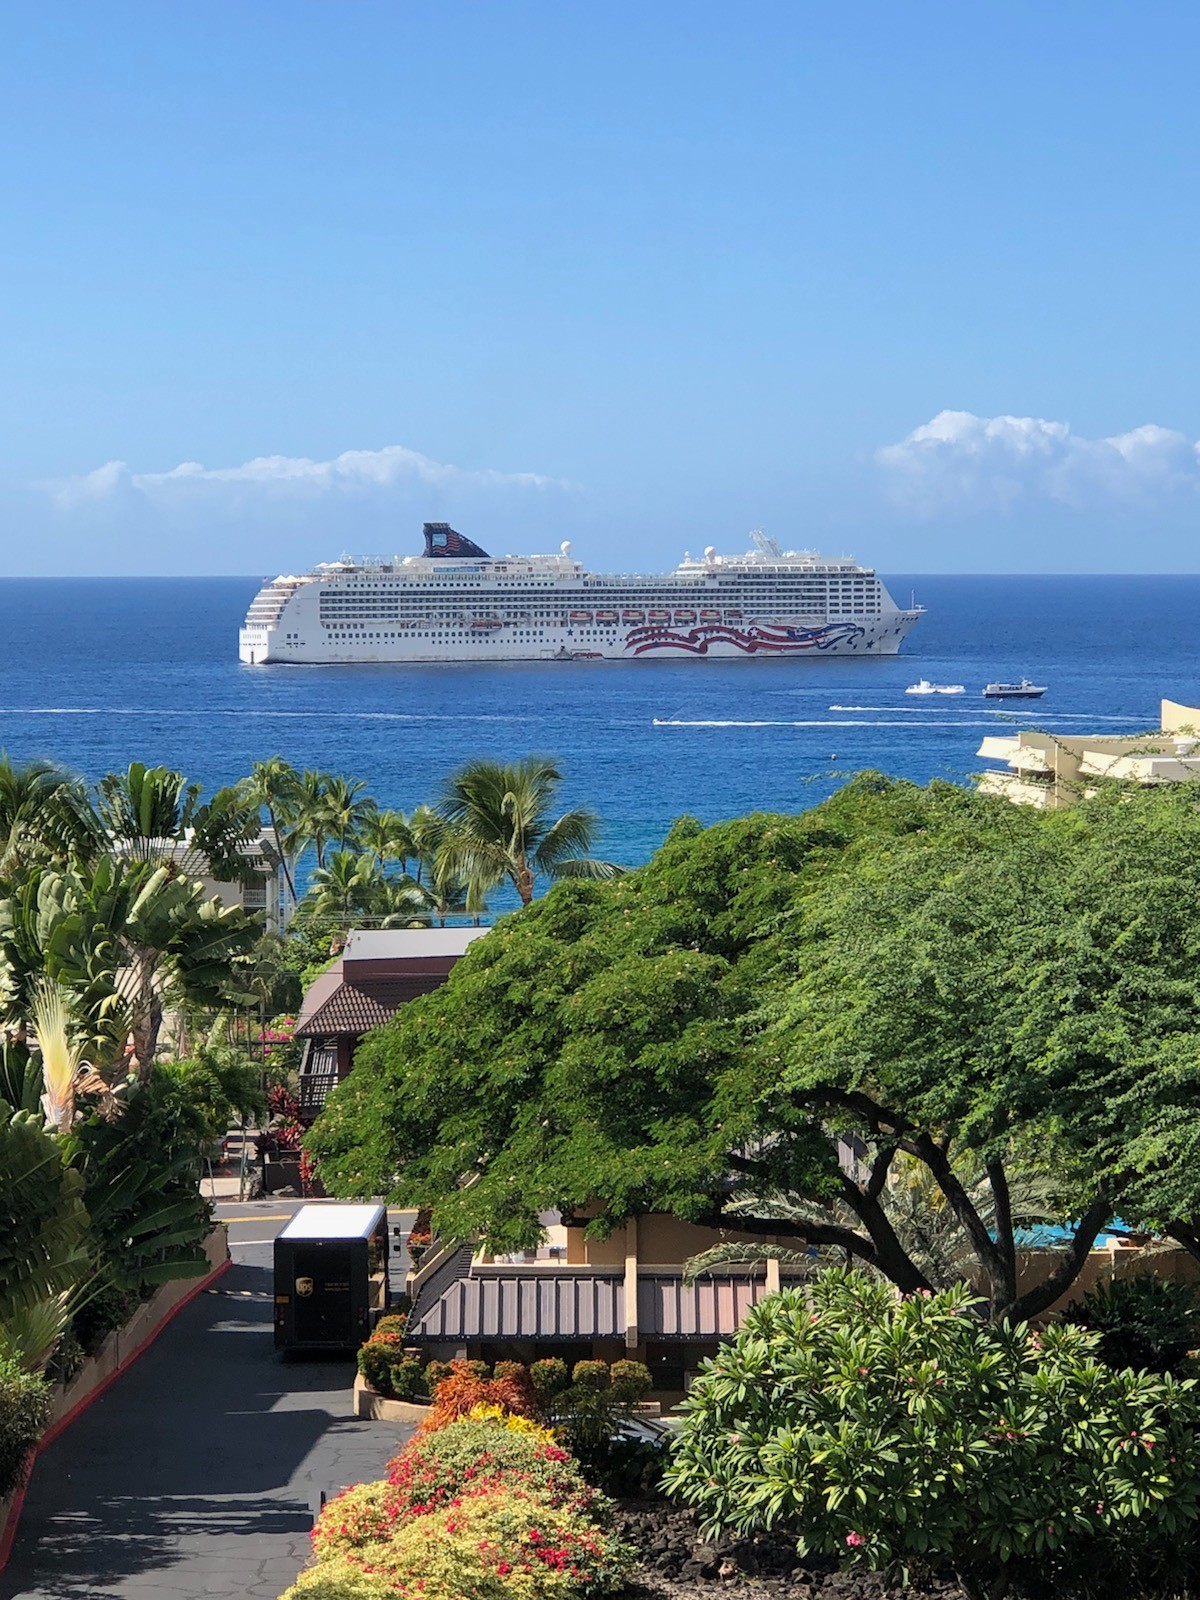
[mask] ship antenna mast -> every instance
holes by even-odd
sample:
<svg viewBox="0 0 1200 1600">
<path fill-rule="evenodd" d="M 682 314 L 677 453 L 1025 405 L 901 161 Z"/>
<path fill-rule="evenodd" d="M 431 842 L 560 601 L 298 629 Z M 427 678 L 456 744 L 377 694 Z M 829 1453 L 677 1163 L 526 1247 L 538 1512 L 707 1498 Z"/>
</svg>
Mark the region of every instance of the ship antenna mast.
<svg viewBox="0 0 1200 1600">
<path fill-rule="evenodd" d="M 768 538 L 760 528 L 751 531 L 751 538 L 758 551 L 765 557 L 777 559 L 782 558 L 782 551 L 777 542 L 772 538 Z"/>
</svg>

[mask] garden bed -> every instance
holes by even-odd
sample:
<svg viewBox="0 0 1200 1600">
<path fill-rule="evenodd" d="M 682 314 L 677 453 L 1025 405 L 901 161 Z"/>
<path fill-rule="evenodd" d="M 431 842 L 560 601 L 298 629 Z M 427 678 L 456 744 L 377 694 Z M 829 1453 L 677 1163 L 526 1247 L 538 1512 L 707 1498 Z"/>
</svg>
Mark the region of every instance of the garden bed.
<svg viewBox="0 0 1200 1600">
<path fill-rule="evenodd" d="M 952 1579 L 929 1586 L 914 1585 L 904 1590 L 890 1589 L 877 1574 L 837 1571 L 819 1562 L 804 1562 L 787 1540 L 762 1538 L 756 1540 L 707 1542 L 700 1537 L 693 1514 L 665 1501 L 626 1502 L 619 1506 L 614 1524 L 621 1537 L 639 1552 L 641 1560 L 635 1580 L 624 1592 L 623 1600 L 654 1596 L 669 1600 L 712 1600 L 717 1594 L 735 1592 L 740 1600 L 766 1600 L 780 1596 L 803 1600 L 808 1596 L 843 1597 L 847 1600 L 881 1600 L 892 1595 L 912 1600 L 925 1596 L 946 1600 L 961 1600 L 962 1591 Z"/>
</svg>

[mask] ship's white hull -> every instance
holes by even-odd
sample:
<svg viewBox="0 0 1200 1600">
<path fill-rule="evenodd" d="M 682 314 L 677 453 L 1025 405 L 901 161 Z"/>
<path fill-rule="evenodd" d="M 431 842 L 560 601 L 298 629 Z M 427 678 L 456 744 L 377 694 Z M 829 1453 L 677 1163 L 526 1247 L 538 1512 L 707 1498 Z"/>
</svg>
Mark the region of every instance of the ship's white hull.
<svg viewBox="0 0 1200 1600">
<path fill-rule="evenodd" d="M 510 630 L 502 628 L 440 643 L 417 637 L 374 642 L 340 641 L 336 644 L 287 637 L 281 628 L 242 628 L 238 653 L 245 664 L 385 664 L 435 662 L 597 661 L 601 660 L 817 658 L 835 656 L 888 656 L 897 654 L 903 639 L 920 616 L 920 611 L 896 611 L 881 616 L 817 622 L 810 620 L 727 623 L 672 623 L 580 629 L 545 629 L 543 637 L 531 640 L 504 637 Z"/>
</svg>

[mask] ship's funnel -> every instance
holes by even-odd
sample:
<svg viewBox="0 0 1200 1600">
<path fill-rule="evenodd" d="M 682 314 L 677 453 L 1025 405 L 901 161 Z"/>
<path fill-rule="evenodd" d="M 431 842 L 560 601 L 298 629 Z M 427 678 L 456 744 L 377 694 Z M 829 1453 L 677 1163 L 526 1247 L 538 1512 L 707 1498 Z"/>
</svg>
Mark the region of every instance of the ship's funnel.
<svg viewBox="0 0 1200 1600">
<path fill-rule="evenodd" d="M 425 547 L 424 555 L 428 557 L 440 557 L 490 559 L 487 552 L 447 524 L 426 522 L 423 526 Z"/>
</svg>

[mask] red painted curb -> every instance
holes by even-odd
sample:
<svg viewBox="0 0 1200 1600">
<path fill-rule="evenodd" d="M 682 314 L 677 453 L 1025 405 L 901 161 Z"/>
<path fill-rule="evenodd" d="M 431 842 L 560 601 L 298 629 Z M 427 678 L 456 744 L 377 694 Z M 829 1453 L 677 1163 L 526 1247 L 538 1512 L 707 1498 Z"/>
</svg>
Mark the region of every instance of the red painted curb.
<svg viewBox="0 0 1200 1600">
<path fill-rule="evenodd" d="M 7 1524 L 0 1540 L 0 1574 L 4 1571 L 11 1554 L 19 1524 L 29 1480 L 38 1455 L 59 1437 L 87 1408 L 104 1394 L 143 1354 L 179 1313 L 232 1266 L 232 1260 L 228 1258 L 196 1283 L 166 1314 L 162 1319 L 113 1371 L 42 1435 L 30 1454 L 24 1482 L 14 1494 Z"/>
</svg>

